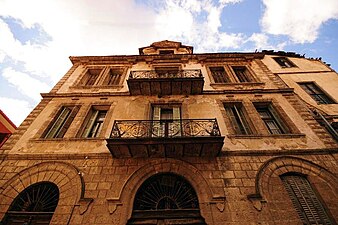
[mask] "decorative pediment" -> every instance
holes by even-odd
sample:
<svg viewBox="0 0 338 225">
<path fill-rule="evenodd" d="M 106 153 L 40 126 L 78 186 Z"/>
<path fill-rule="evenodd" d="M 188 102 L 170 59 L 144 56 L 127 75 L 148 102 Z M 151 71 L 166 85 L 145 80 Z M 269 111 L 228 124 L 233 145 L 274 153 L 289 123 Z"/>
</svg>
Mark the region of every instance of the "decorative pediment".
<svg viewBox="0 0 338 225">
<path fill-rule="evenodd" d="M 148 55 L 161 54 L 161 50 L 164 51 L 168 51 L 172 50 L 174 54 L 192 54 L 193 52 L 193 47 L 191 46 L 186 46 L 181 44 L 183 43 L 174 41 L 162 40 L 164 41 L 155 42 L 150 45 L 150 46 L 139 48 L 139 54 L 142 55 Z"/>
</svg>

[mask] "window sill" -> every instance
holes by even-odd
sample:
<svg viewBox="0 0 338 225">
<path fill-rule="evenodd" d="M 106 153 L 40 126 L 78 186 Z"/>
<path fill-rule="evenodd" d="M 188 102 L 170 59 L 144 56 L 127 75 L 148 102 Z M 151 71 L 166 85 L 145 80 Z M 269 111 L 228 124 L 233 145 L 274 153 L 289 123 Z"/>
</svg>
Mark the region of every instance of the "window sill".
<svg viewBox="0 0 338 225">
<path fill-rule="evenodd" d="M 42 138 L 32 139 L 29 141 L 36 142 L 55 142 L 72 141 L 99 141 L 106 140 L 106 138 L 102 137 L 98 137 L 100 138 Z"/>
<path fill-rule="evenodd" d="M 221 87 L 233 87 L 250 86 L 262 86 L 266 83 L 260 82 L 234 82 L 232 83 L 211 83 L 210 86 Z"/>
<path fill-rule="evenodd" d="M 281 139 L 288 138 L 300 138 L 305 137 L 305 134 L 300 133 L 298 134 L 275 134 L 263 135 L 259 134 L 258 136 L 257 134 L 251 135 L 227 135 L 228 138 L 233 139 L 254 139 L 271 138 L 283 138 Z"/>
<path fill-rule="evenodd" d="M 69 88 L 74 89 L 84 89 L 99 88 L 104 88 L 109 89 L 107 88 L 119 89 L 123 88 L 123 85 L 90 85 L 86 86 L 72 86 Z"/>
</svg>

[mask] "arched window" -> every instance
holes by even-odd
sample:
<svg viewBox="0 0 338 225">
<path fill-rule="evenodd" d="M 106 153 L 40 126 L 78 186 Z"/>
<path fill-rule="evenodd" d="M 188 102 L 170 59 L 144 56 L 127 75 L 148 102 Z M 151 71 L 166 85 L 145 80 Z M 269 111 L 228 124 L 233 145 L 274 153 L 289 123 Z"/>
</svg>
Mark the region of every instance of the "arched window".
<svg viewBox="0 0 338 225">
<path fill-rule="evenodd" d="M 323 204 L 318 197 L 315 191 L 312 187 L 310 183 L 305 176 L 297 174 L 292 173 L 288 173 L 281 176 L 284 185 L 299 216 L 301 220 L 304 224 L 323 224 L 328 225 L 333 224 Z"/>
<path fill-rule="evenodd" d="M 147 224 L 160 224 L 164 221 L 175 221 L 175 224 L 205 224 L 204 220 L 201 216 L 199 210 L 199 202 L 195 191 L 191 185 L 182 177 L 171 173 L 161 173 L 153 176 L 146 180 L 137 191 L 134 201 L 132 218 L 128 222 L 128 224 L 138 224 L 143 222 L 147 222 Z"/>
<path fill-rule="evenodd" d="M 33 225 L 38 224 L 40 225 L 49 224 L 55 210 L 57 206 L 59 198 L 59 191 L 58 187 L 54 184 L 50 182 L 39 182 L 28 187 L 17 196 L 12 203 L 3 220 L 3 224 L 14 225 Z"/>
</svg>

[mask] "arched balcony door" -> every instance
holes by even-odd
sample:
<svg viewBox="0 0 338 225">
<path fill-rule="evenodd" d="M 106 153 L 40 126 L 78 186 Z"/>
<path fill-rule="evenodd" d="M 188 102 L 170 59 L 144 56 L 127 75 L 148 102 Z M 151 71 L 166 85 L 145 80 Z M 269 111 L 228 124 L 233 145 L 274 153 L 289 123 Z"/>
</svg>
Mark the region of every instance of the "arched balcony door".
<svg viewBox="0 0 338 225">
<path fill-rule="evenodd" d="M 158 225 L 167 224 L 184 224 L 205 225 L 206 223 L 200 214 L 198 198 L 194 189 L 183 177 L 170 173 L 161 173 L 148 178 L 137 191 L 134 201 L 132 217 L 129 219 L 128 224 L 154 224 Z"/>
<path fill-rule="evenodd" d="M 2 223 L 8 225 L 45 225 L 49 224 L 55 210 L 57 206 L 59 199 L 59 191 L 58 187 L 54 184 L 50 182 L 39 182 L 28 187 L 24 190 L 15 198 L 5 216 Z"/>
</svg>

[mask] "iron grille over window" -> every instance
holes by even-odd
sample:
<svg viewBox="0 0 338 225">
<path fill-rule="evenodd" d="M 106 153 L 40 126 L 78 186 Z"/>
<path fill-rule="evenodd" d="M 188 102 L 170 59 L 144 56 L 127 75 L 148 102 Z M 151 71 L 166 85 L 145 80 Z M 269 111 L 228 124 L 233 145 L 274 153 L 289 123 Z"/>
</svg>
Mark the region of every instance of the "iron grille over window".
<svg viewBox="0 0 338 225">
<path fill-rule="evenodd" d="M 299 83 L 299 84 L 303 89 L 306 92 L 319 104 L 333 104 L 334 102 L 331 98 L 326 95 L 314 82 L 307 82 L 305 83 Z"/>
<path fill-rule="evenodd" d="M 49 182 L 42 182 L 31 185 L 27 188 L 16 197 L 10 207 L 3 220 L 3 224 L 12 225 L 23 225 L 39 224 L 40 225 L 49 224 L 50 221 L 57 206 L 59 199 L 59 191 L 58 187 L 54 184 Z"/>
<path fill-rule="evenodd" d="M 328 225 L 333 224 L 330 219 L 322 204 L 311 186 L 309 182 L 305 177 L 295 174 L 288 174 L 281 176 L 281 178 L 285 187 L 300 218 L 304 224 L 315 224 Z"/>
<path fill-rule="evenodd" d="M 135 198 L 134 206 L 134 210 L 165 210 L 188 209 L 197 209 L 199 208 L 197 196 L 194 190 L 190 184 L 181 177 L 173 174 L 166 173 L 153 176 L 144 182 L 138 191 Z"/>
</svg>

